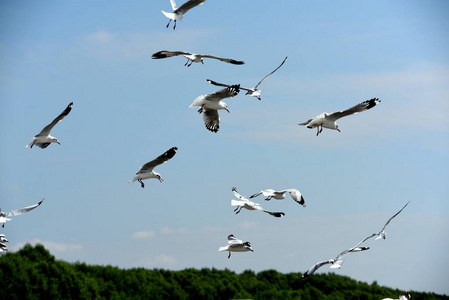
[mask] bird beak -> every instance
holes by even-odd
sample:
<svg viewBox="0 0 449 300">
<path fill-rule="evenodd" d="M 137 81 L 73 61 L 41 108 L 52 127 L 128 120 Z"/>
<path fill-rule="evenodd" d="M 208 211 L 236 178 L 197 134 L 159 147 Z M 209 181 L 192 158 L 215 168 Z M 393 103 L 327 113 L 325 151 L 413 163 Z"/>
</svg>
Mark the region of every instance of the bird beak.
<svg viewBox="0 0 449 300">
<path fill-rule="evenodd" d="M 55 142 L 60 145 L 62 144 L 58 141 Z"/>
<path fill-rule="evenodd" d="M 161 176 L 160 178 L 158 178 L 161 183 L 164 181 Z"/>
<path fill-rule="evenodd" d="M 340 129 L 337 128 L 338 132 L 341 132 Z"/>
<path fill-rule="evenodd" d="M 228 113 L 230 113 L 229 109 L 225 108 Z"/>
</svg>

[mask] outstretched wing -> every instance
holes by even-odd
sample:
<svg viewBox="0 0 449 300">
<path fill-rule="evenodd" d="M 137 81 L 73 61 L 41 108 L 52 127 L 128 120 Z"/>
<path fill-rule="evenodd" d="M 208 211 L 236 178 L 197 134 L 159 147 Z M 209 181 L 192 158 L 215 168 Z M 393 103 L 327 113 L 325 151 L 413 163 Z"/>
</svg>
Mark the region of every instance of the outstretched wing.
<svg viewBox="0 0 449 300">
<path fill-rule="evenodd" d="M 139 173 L 143 171 L 147 172 L 152 170 L 158 165 L 165 163 L 169 160 L 175 155 L 178 148 L 176 147 L 172 147 L 164 153 L 153 160 L 142 165 L 138 172 L 136 173 Z"/>
<path fill-rule="evenodd" d="M 399 211 L 388 220 L 382 229 L 381 232 L 385 230 L 386 226 L 390 223 L 390 221 L 394 218 L 400 213 L 401 213 L 404 208 L 408 205 L 410 201 L 406 203 L 400 211 Z"/>
<path fill-rule="evenodd" d="M 346 110 L 329 114 L 326 118 L 333 120 L 337 120 L 338 119 L 349 115 L 358 113 L 370 109 L 375 106 L 378 104 L 376 103 L 382 102 L 377 98 L 372 98 L 372 99 L 362 102 Z"/>
<path fill-rule="evenodd" d="M 233 64 L 240 65 L 244 64 L 244 61 L 240 61 L 228 58 L 223 58 L 211 55 L 206 54 L 206 55 L 201 54 L 202 57 L 212 58 L 215 59 L 225 62 Z"/>
<path fill-rule="evenodd" d="M 174 10 L 174 13 L 179 13 L 184 14 L 189 10 L 199 5 L 201 5 L 207 0 L 189 0 L 180 6 L 178 9 Z"/>
<path fill-rule="evenodd" d="M 232 191 L 235 196 L 236 197 L 241 200 L 245 201 L 249 201 L 248 200 L 247 198 L 243 196 L 238 193 L 236 188 L 234 187 L 233 186 Z"/>
<path fill-rule="evenodd" d="M 73 104 L 73 102 L 71 102 L 61 114 L 57 117 L 49 124 L 42 129 L 42 131 L 36 136 L 44 136 L 48 135 L 54 126 L 67 116 L 70 112 L 72 108 Z M 45 147 L 41 147 L 42 149 L 49 145 L 47 145 Z"/>
<path fill-rule="evenodd" d="M 215 81 L 208 79 L 207 80 L 208 82 L 214 85 L 224 87 L 230 87 L 233 85 L 222 84 L 224 83 L 219 83 Z M 243 90 L 248 91 L 252 91 L 252 89 L 247 88 L 239 86 L 240 89 Z"/>
<path fill-rule="evenodd" d="M 306 206 L 305 201 L 301 193 L 296 189 L 289 189 L 287 190 L 290 195 L 294 201 L 295 201 L 299 204 L 305 207 Z"/>
<path fill-rule="evenodd" d="M 275 217 L 282 217 L 286 214 L 285 213 L 281 212 L 271 212 L 264 209 L 261 209 L 262 211 Z"/>
<path fill-rule="evenodd" d="M 152 53 L 152 58 L 155 59 L 161 59 L 175 56 L 184 55 L 190 55 L 191 53 L 180 51 L 173 51 L 161 50 L 163 51 L 159 51 L 153 54 Z"/>
<path fill-rule="evenodd" d="M 311 275 L 318 269 L 324 265 L 329 264 L 332 262 L 329 260 L 325 260 L 327 261 L 321 261 L 317 263 L 311 267 L 304 273 L 302 277 L 306 277 Z"/>
<path fill-rule="evenodd" d="M 239 93 L 240 89 L 240 85 L 236 84 L 238 85 L 232 85 L 220 90 L 210 94 L 205 95 L 203 99 L 210 101 L 215 101 L 219 102 L 223 99 L 233 97 L 237 95 Z"/>
<path fill-rule="evenodd" d="M 6 213 L 6 216 L 15 216 L 23 214 L 28 212 L 34 209 L 40 205 L 43 201 L 44 200 L 43 198 L 40 202 L 34 205 L 20 209 L 11 211 Z"/>
<path fill-rule="evenodd" d="M 203 109 L 203 119 L 205 126 L 209 131 L 217 133 L 219 129 L 220 119 L 219 114 L 217 110 L 207 109 Z"/>
<path fill-rule="evenodd" d="M 278 70 L 284 63 L 286 61 L 287 57 L 285 57 L 285 59 L 283 61 L 277 68 L 267 75 L 261 80 L 259 82 L 255 87 L 254 89 L 257 89 L 260 84 L 268 77 Z"/>
<path fill-rule="evenodd" d="M 232 234 L 228 236 L 228 244 L 230 245 L 243 244 L 243 241 L 238 239 L 233 235 Z"/>
</svg>

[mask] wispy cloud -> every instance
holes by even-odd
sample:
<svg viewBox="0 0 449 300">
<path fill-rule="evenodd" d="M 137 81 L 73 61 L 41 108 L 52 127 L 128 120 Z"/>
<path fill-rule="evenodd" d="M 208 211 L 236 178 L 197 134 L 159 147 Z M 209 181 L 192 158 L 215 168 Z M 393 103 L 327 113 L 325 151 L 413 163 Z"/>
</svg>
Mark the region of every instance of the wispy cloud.
<svg viewBox="0 0 449 300">
<path fill-rule="evenodd" d="M 129 239 L 141 240 L 150 239 L 154 237 L 155 236 L 155 232 L 150 230 L 148 231 L 138 231 L 130 235 Z"/>
<path fill-rule="evenodd" d="M 145 260 L 145 265 L 151 268 L 157 267 L 166 268 L 171 268 L 176 267 L 178 263 L 176 259 L 172 256 L 165 254 L 161 254 L 154 257 L 147 257 Z"/>
</svg>

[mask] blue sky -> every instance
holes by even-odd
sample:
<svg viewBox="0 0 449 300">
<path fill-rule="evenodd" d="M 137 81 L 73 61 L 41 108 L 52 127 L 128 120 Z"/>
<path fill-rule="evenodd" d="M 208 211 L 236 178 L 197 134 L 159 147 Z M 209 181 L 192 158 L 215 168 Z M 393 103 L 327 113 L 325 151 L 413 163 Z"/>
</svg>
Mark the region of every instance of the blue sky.
<svg viewBox="0 0 449 300">
<path fill-rule="evenodd" d="M 31 213 L 16 217 L 1 230 L 10 241 L 9 250 L 18 250 L 25 242 L 45 244 L 58 259 L 116 266 L 177 269 L 211 267 L 238 271 L 275 269 L 282 272 L 304 272 L 317 261 L 331 258 L 379 229 L 409 200 L 409 206 L 387 227 L 387 240 L 369 241 L 370 251 L 348 255 L 342 269 L 332 271 L 359 280 L 406 290 L 432 291 L 449 294 L 446 279 L 449 274 L 445 250 L 449 245 L 449 122 L 446 114 L 449 110 L 448 2 L 444 1 L 314 1 L 239 1 L 208 1 L 187 13 L 175 30 L 164 28 L 168 21 L 160 10 L 171 11 L 170 1 L 88 1 L 67 2 L 3 1 L 0 5 L 0 132 L 3 137 L 0 164 L 0 208 L 6 211 L 32 205 L 45 197 L 43 205 Z M 231 113 L 221 112 L 221 130 L 215 134 L 207 131 L 195 108 L 188 107 L 197 96 L 217 91 L 206 79 L 252 87 L 288 57 L 285 65 L 263 83 L 262 102 L 243 94 L 225 100 Z M 258 212 L 244 211 L 235 216 L 230 205 L 233 185 L 245 196 L 266 189 L 298 188 L 308 204 L 305 209 L 289 199 L 282 201 L 255 199 L 269 210 L 286 212 L 281 220 Z M 383 101 L 372 110 L 337 121 L 342 132 L 326 130 L 317 138 L 314 131 L 297 124 L 324 112 L 343 110 L 375 96 Z M 156 157 L 174 145 L 179 151 L 172 160 L 156 169 L 166 181 L 147 180 L 145 189 L 127 183 L 142 164 Z M 246 61 L 241 67 L 212 60 L 186 68 L 182 57 L 153 61 L 150 54 L 164 49 L 216 55 Z M 63 145 L 52 144 L 46 149 L 24 148 L 34 136 L 73 100 L 73 111 L 51 131 Z M 251 242 L 255 253 L 237 253 L 227 260 L 227 254 L 217 251 L 230 233 Z M 329 272 L 325 266 L 317 272 Z"/>
</svg>

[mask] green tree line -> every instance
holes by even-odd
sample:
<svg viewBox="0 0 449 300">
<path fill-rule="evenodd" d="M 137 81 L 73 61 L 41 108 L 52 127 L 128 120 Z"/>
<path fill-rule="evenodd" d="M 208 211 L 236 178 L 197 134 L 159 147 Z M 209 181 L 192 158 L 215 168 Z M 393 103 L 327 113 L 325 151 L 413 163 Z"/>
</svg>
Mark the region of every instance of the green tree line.
<svg viewBox="0 0 449 300">
<path fill-rule="evenodd" d="M 404 291 L 380 286 L 375 282 L 371 284 L 356 281 L 348 277 L 332 274 L 317 274 L 301 279 L 302 273 L 280 273 L 274 270 L 268 270 L 257 273 L 247 270 L 239 274 L 229 270 L 205 269 L 187 269 L 179 271 L 173 271 L 161 269 L 147 269 L 141 268 L 125 269 L 109 266 L 88 265 L 84 263 L 69 263 L 58 260 L 46 249 L 41 245 L 32 246 L 28 244 L 15 253 L 8 253 L 0 257 L 0 287 L 2 299 L 314 299 L 335 299 L 348 300 L 353 299 L 380 300 L 386 297 L 395 298 Z M 426 299 L 449 299 L 449 296 L 410 291 L 413 300 Z"/>
</svg>

